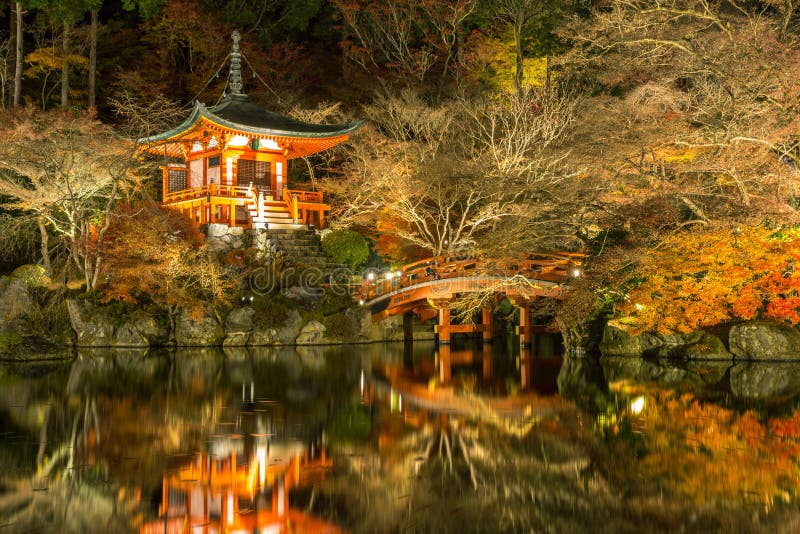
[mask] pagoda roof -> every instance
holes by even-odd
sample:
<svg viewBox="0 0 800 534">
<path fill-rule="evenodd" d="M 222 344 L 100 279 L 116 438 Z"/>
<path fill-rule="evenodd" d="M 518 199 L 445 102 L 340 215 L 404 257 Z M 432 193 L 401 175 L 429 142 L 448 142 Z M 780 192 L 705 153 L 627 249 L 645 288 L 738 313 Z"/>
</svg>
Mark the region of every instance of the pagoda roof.
<svg viewBox="0 0 800 534">
<path fill-rule="evenodd" d="M 196 101 L 192 111 L 185 121 L 174 129 L 152 136 L 137 140 L 141 144 L 157 143 L 161 141 L 176 140 L 191 131 L 195 125 L 203 119 L 233 133 L 250 134 L 256 137 L 271 138 L 306 139 L 322 139 L 338 137 L 349 134 L 357 129 L 363 124 L 364 120 L 335 125 L 329 125 L 308 123 L 270 111 L 253 104 L 246 95 L 235 94 L 224 97 L 219 104 L 208 107 Z"/>
</svg>

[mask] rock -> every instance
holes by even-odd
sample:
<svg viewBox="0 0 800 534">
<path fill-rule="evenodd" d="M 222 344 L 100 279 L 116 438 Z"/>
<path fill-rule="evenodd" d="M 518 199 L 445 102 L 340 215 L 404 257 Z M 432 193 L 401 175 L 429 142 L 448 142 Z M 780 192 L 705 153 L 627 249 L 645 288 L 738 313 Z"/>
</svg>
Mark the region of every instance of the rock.
<svg viewBox="0 0 800 534">
<path fill-rule="evenodd" d="M 236 236 L 241 237 L 245 234 L 245 230 L 244 228 L 240 226 L 235 226 L 237 227 L 227 227 L 227 234 L 230 236 Z"/>
<path fill-rule="evenodd" d="M 16 268 L 11 274 L 9 278 L 21 280 L 27 285 L 33 287 L 48 287 L 52 284 L 52 280 L 47 274 L 44 268 L 38 265 L 31 264 L 27 264 Z"/>
<path fill-rule="evenodd" d="M 789 326 L 766 321 L 754 321 L 732 326 L 729 336 L 730 351 L 734 354 L 737 359 L 748 360 L 800 360 L 800 331 Z"/>
<path fill-rule="evenodd" d="M 379 339 L 386 341 L 404 341 L 403 317 L 401 316 L 393 316 L 382 320 L 378 325 L 382 336 Z"/>
<path fill-rule="evenodd" d="M 223 341 L 223 347 L 243 347 L 249 344 L 250 338 L 250 332 L 229 332 Z"/>
<path fill-rule="evenodd" d="M 732 393 L 737 397 L 751 400 L 768 401 L 785 401 L 800 394 L 800 368 L 796 364 L 778 363 L 772 363 L 766 364 L 753 362 L 734 365 L 730 373 L 730 385 Z"/>
<path fill-rule="evenodd" d="M 141 334 L 135 327 L 135 326 L 129 323 L 124 323 L 115 330 L 113 345 L 117 347 L 149 347 L 149 342 L 146 337 Z"/>
<path fill-rule="evenodd" d="M 169 344 L 169 327 L 164 317 L 161 317 L 161 320 L 151 314 L 143 312 L 136 312 L 131 319 L 132 325 L 143 337 L 147 339 L 149 346 L 165 346 Z"/>
<path fill-rule="evenodd" d="M 687 346 L 683 350 L 683 354 L 686 359 L 699 360 L 720 360 L 733 361 L 733 355 L 728 351 L 720 338 L 712 334 L 703 332 L 701 337 L 698 341 Z"/>
<path fill-rule="evenodd" d="M 207 239 L 218 238 L 226 235 L 229 233 L 229 229 L 228 225 L 217 223 L 211 223 L 207 225 L 206 235 Z"/>
<path fill-rule="evenodd" d="M 291 310 L 288 315 L 282 326 L 276 330 L 276 334 L 274 343 L 279 344 L 293 344 L 297 338 L 303 325 L 303 321 L 302 318 L 297 310 Z"/>
<path fill-rule="evenodd" d="M 114 340 L 114 329 L 112 318 L 105 316 L 102 312 L 102 308 L 96 308 L 87 302 L 68 299 L 66 303 L 72 326 L 77 336 L 77 346 L 88 347 L 106 347 L 111 346 Z"/>
<path fill-rule="evenodd" d="M 229 333 L 240 332 L 250 332 L 253 328 L 256 311 L 250 306 L 246 306 L 241 308 L 236 308 L 229 313 L 226 319 L 225 331 Z"/>
<path fill-rule="evenodd" d="M 642 344 L 641 336 L 631 336 L 624 330 L 609 324 L 605 328 L 600 345 L 600 352 L 605 356 L 626 356 L 641 357 L 644 351 Z"/>
<path fill-rule="evenodd" d="M 224 337 L 224 331 L 214 315 L 210 310 L 206 310 L 201 316 L 196 318 L 189 315 L 183 310 L 176 321 L 176 326 L 175 337 L 177 345 L 182 346 L 216 346 L 220 345 Z"/>
<path fill-rule="evenodd" d="M 712 359 L 731 360 L 732 356 L 726 349 L 723 342 L 716 336 L 704 331 L 699 331 L 686 334 L 664 334 L 646 333 L 636 336 L 629 335 L 625 330 L 609 323 L 605 328 L 599 347 L 601 352 L 605 356 L 674 358 L 689 359 Z"/>
<path fill-rule="evenodd" d="M 326 328 L 323 324 L 315 320 L 309 322 L 301 329 L 299 334 L 296 339 L 296 344 L 301 345 L 318 344 L 324 342 L 324 335 Z"/>
<path fill-rule="evenodd" d="M 277 341 L 278 333 L 276 328 L 262 325 L 255 325 L 250 337 L 250 344 L 254 346 L 272 345 Z"/>
<path fill-rule="evenodd" d="M 224 242 L 220 240 L 216 239 L 211 239 L 206 241 L 207 250 L 211 253 L 220 255 L 226 253 L 230 247 Z"/>
<path fill-rule="evenodd" d="M 23 316 L 35 308 L 35 303 L 28 290 L 28 287 L 23 280 L 18 278 L 2 277 L 0 280 L 0 331 L 5 330 L 8 325 L 14 320 Z"/>
</svg>

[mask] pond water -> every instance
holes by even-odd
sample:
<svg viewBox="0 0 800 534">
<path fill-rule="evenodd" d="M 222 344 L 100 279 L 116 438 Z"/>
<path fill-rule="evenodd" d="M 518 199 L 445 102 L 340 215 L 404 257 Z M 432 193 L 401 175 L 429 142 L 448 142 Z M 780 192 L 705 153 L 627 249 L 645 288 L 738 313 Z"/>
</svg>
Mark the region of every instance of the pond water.
<svg viewBox="0 0 800 534">
<path fill-rule="evenodd" d="M 451 532 L 800 532 L 800 364 L 742 364 L 558 357 L 543 349 L 538 356 L 497 341 L 494 345 L 438 348 L 429 343 L 243 350 L 181 350 L 176 352 L 80 351 L 73 360 L 24 363 L 0 362 L 0 532 Z"/>
</svg>

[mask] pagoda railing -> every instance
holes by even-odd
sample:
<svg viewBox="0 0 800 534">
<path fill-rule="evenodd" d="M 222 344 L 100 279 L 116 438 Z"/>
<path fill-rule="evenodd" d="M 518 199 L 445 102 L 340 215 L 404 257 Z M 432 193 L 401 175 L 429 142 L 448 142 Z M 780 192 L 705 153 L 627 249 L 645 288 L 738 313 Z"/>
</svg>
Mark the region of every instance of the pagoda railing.
<svg viewBox="0 0 800 534">
<path fill-rule="evenodd" d="M 207 185 L 166 193 L 164 196 L 164 203 L 172 203 L 186 201 L 209 196 L 249 199 L 254 199 L 256 194 L 253 186 L 238 186 L 218 184 L 209 184 Z"/>
</svg>

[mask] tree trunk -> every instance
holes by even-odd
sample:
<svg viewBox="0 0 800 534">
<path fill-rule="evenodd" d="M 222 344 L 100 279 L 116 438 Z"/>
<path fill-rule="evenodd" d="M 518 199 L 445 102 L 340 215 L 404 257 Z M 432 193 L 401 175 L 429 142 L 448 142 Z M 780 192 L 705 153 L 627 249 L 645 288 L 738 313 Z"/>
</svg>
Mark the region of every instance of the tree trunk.
<svg viewBox="0 0 800 534">
<path fill-rule="evenodd" d="M 515 23 L 514 32 L 515 45 L 516 49 L 515 82 L 515 88 L 518 95 L 522 96 L 523 91 L 522 86 L 524 75 L 523 37 L 523 24 L 520 22 Z"/>
<path fill-rule="evenodd" d="M 21 106 L 21 87 L 22 79 L 23 47 L 22 26 L 23 28 L 22 11 L 22 7 L 20 2 L 15 2 L 16 17 L 15 40 L 15 66 L 14 89 L 14 98 L 13 102 L 15 107 Z"/>
<path fill-rule="evenodd" d="M 70 33 L 70 23 L 64 20 L 63 27 L 63 57 L 61 83 L 61 108 L 66 109 L 69 104 L 69 66 L 68 57 L 70 49 L 69 37 Z"/>
<path fill-rule="evenodd" d="M 89 73 L 88 84 L 88 105 L 89 109 L 95 108 L 96 86 L 96 66 L 97 44 L 98 22 L 98 13 L 96 9 L 91 10 L 90 41 Z"/>
<path fill-rule="evenodd" d="M 44 218 L 40 216 L 37 221 L 41 238 L 40 243 L 43 266 L 48 276 L 52 276 L 53 274 L 49 253 L 49 240 L 47 232 L 46 225 Z"/>
</svg>

